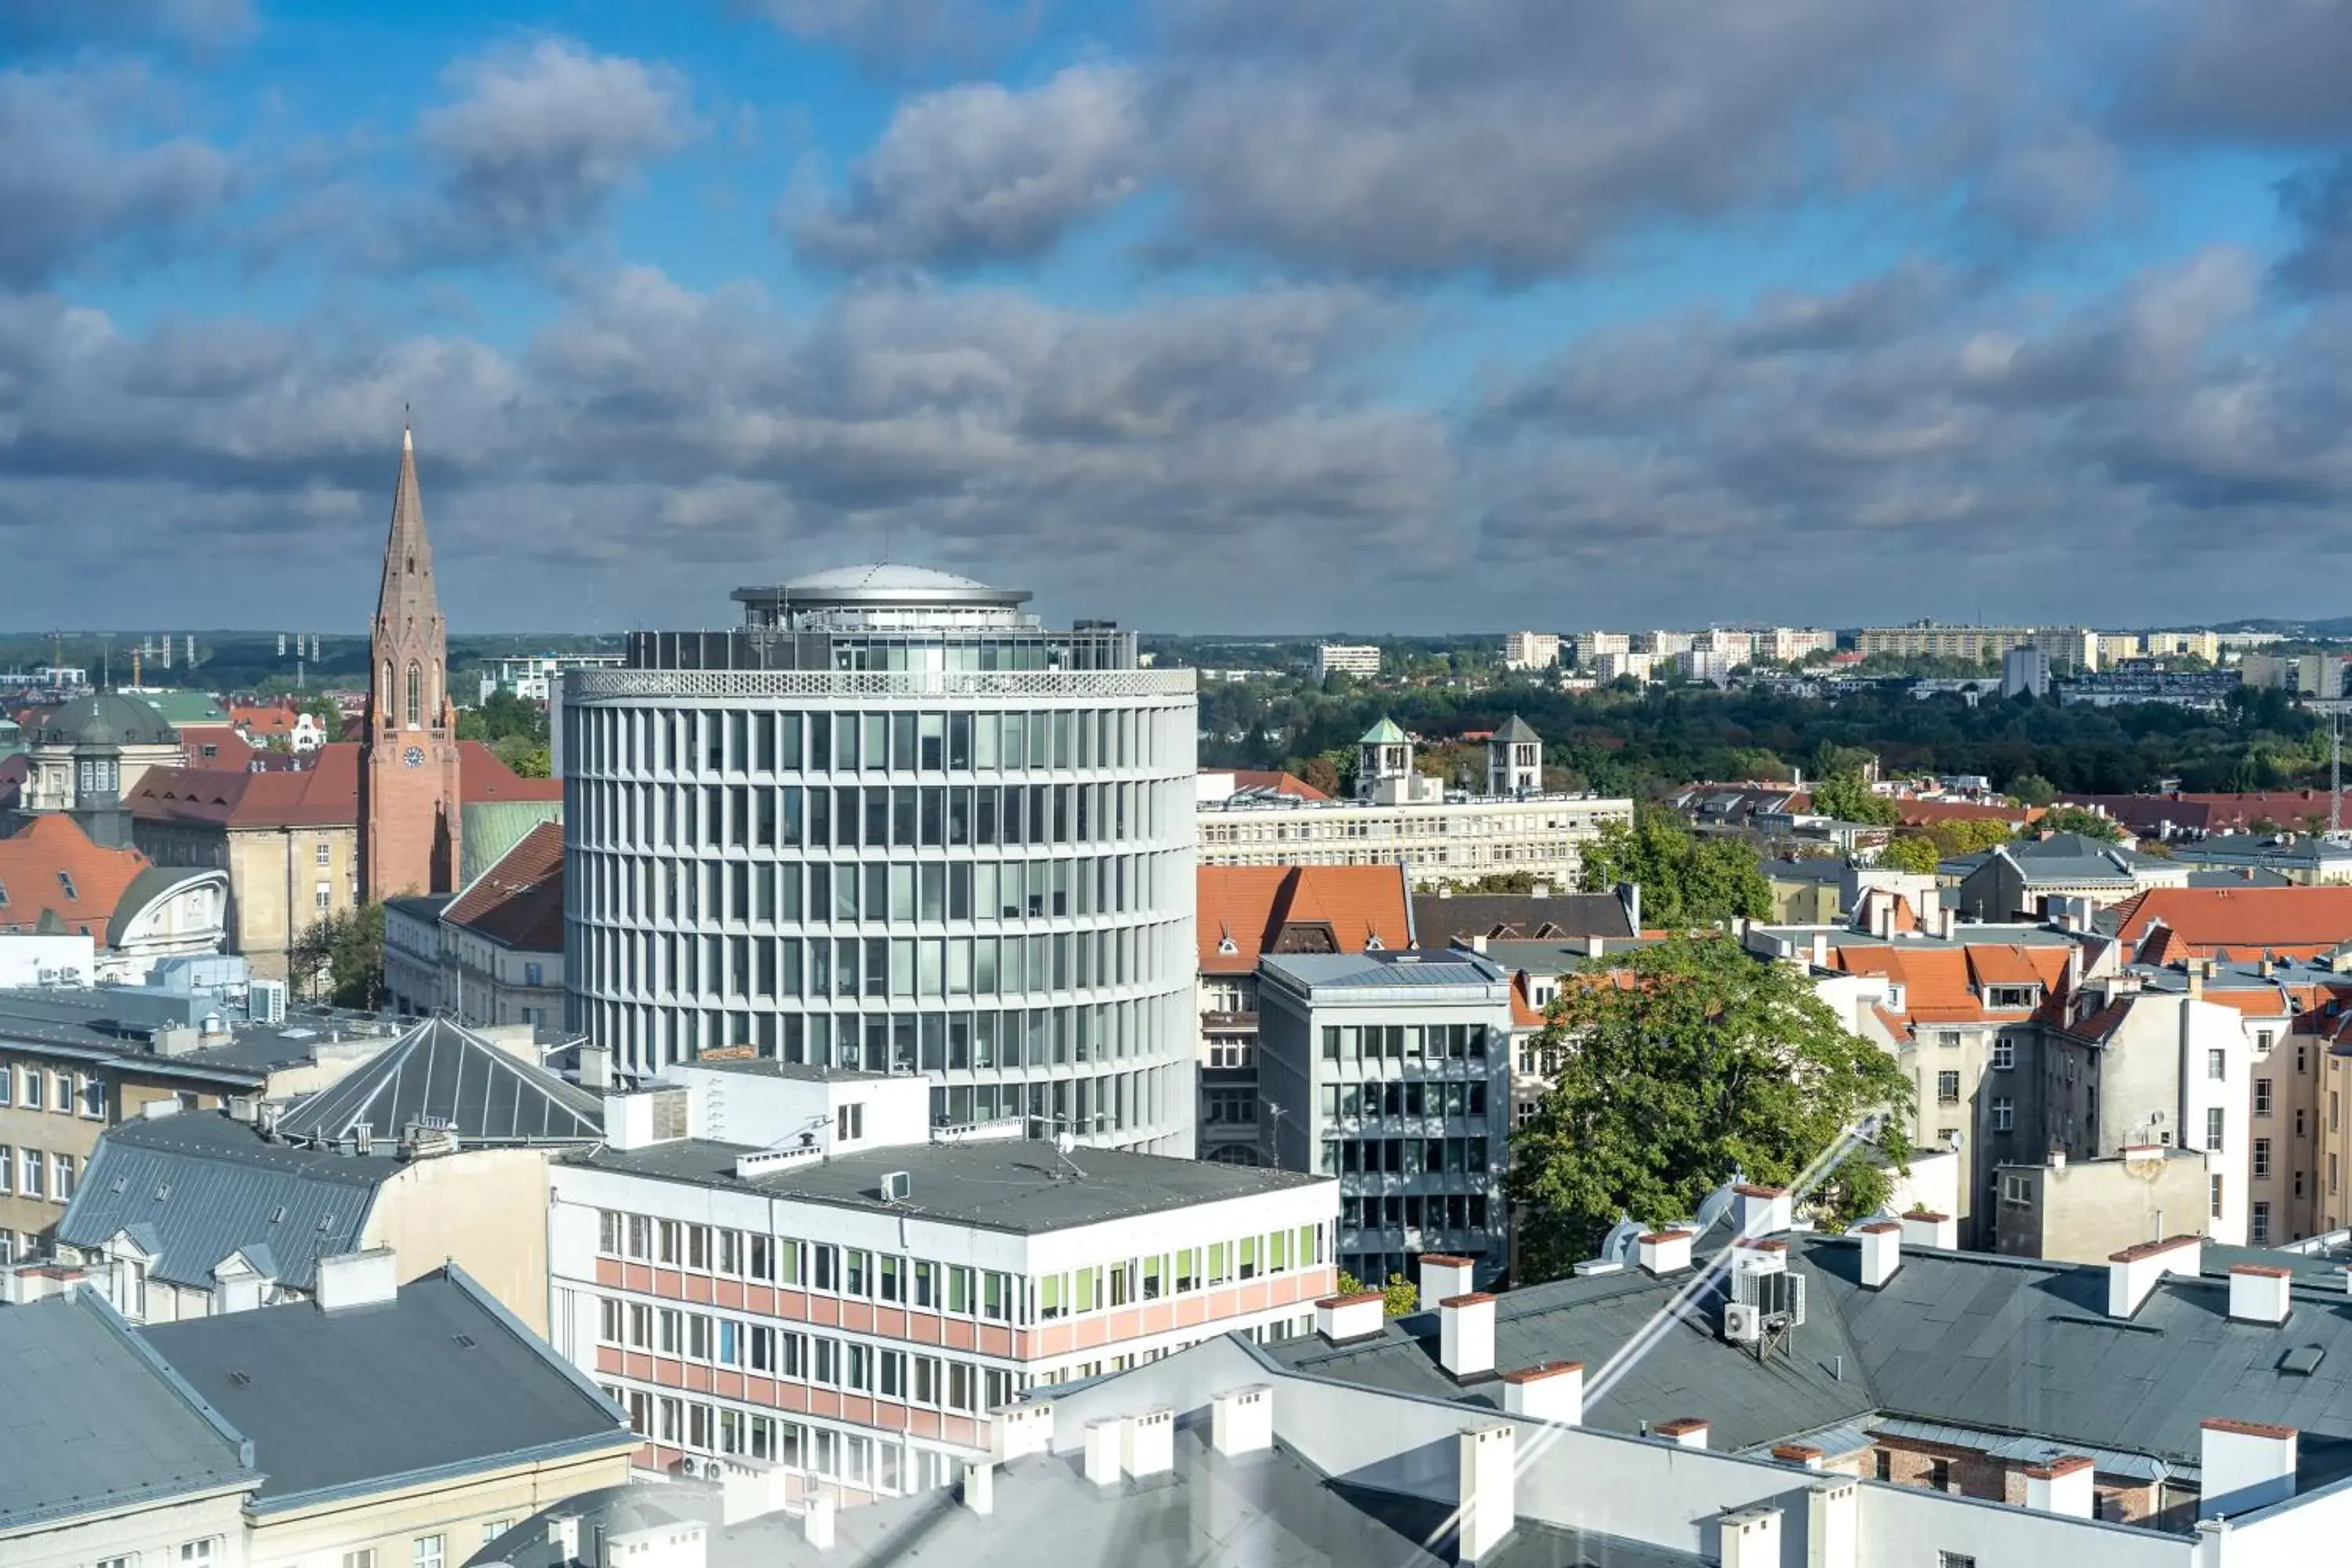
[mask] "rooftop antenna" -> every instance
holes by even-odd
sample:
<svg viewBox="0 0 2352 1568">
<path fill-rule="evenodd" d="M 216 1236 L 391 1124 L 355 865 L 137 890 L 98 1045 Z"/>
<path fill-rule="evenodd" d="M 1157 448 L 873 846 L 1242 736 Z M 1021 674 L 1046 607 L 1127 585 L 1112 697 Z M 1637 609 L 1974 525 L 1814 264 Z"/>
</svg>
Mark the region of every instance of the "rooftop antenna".
<svg viewBox="0 0 2352 1568">
<path fill-rule="evenodd" d="M 1076 1146 L 1076 1138 L 1066 1119 L 1033 1115 L 1031 1120 L 1044 1122 L 1052 1129 L 1051 1143 L 1057 1163 L 1051 1176 L 1056 1183 L 1068 1179 L 1085 1180 L 1087 1173 L 1071 1158 Z"/>
<path fill-rule="evenodd" d="M 2329 795 L 2330 798 L 2328 831 L 2332 836 L 2342 830 L 2341 731 L 2341 709 L 2331 706 L 2329 710 L 2331 751 Z"/>
</svg>

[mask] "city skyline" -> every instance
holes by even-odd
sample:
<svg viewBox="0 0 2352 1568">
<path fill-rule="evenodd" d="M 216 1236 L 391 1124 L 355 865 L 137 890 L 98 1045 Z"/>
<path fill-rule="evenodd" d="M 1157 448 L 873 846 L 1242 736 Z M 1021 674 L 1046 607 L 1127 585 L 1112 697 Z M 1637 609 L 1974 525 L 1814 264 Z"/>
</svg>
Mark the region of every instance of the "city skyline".
<svg viewBox="0 0 2352 1568">
<path fill-rule="evenodd" d="M 2138 626 L 2336 610 L 2302 566 L 2352 489 L 2342 356 L 2352 116 L 2333 89 L 2352 19 L 2320 6 L 2273 18 L 2194 1 L 2066 11 L 1992 5 L 1899 27 L 1858 0 L 1740 14 L 1623 5 L 1395 10 L 1348 28 L 1204 0 L 1145 8 L 822 0 L 617 12 L 580 0 L 294 11 L 264 0 L 122 0 L 0 20 L 0 530 L 20 545 L 0 607 L 24 623 L 186 624 L 190 601 L 261 603 L 253 622 L 358 626 L 367 608 L 341 564 L 377 537 L 404 408 L 442 522 L 451 623 L 588 630 L 680 622 L 719 584 L 887 557 L 1031 586 L 1050 612 L 1219 634 L 1270 626 L 1692 625 L 1754 616 L 1841 626 L 1950 614 L 1930 566 L 1993 565 L 1963 596 L 1988 621 Z"/>
</svg>

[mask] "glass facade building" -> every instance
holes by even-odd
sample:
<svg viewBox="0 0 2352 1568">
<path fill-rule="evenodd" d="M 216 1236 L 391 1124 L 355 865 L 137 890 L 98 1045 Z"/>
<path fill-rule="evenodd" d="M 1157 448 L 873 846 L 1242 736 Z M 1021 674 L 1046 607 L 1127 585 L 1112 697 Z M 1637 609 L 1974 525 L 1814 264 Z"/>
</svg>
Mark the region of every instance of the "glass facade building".
<svg viewBox="0 0 2352 1568">
<path fill-rule="evenodd" d="M 1192 672 L 1139 668 L 1132 635 L 1097 622 L 1050 632 L 1019 608 L 1028 595 L 906 566 L 879 565 L 737 592 L 746 623 L 735 631 L 632 634 L 623 668 L 565 672 L 562 704 L 566 808 L 566 961 L 571 1023 L 640 1075 L 717 1049 L 931 1079 L 933 1122 L 951 1126 L 1022 1117 L 1034 1134 L 1066 1131 L 1084 1142 L 1189 1155 L 1193 1145 L 1193 783 L 1197 724 Z"/>
</svg>

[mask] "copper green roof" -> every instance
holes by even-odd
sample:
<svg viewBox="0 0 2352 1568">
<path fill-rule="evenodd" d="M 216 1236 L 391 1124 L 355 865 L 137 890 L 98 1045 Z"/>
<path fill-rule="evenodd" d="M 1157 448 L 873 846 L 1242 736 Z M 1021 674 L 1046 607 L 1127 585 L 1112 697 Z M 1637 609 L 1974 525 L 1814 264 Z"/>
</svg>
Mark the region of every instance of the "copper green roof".
<svg viewBox="0 0 2352 1568">
<path fill-rule="evenodd" d="M 1383 717 L 1379 722 L 1364 734 L 1359 742 L 1360 745 L 1406 743 L 1407 737 L 1391 718 Z"/>
<path fill-rule="evenodd" d="M 484 802 L 466 805 L 462 809 L 460 887 L 467 886 L 511 850 L 518 842 L 541 822 L 562 820 L 562 801 L 517 801 Z"/>
<path fill-rule="evenodd" d="M 227 724 L 231 719 L 213 693 L 198 689 L 173 689 L 141 692 L 141 699 L 162 713 L 167 721 L 175 727 L 192 724 Z"/>
</svg>

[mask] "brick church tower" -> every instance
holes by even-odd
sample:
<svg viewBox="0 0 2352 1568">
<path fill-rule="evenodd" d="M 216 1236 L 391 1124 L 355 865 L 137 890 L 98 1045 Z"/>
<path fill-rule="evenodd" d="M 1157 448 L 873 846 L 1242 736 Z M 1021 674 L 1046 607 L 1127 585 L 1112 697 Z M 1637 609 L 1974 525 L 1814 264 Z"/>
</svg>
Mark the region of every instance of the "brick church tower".
<svg viewBox="0 0 2352 1568">
<path fill-rule="evenodd" d="M 460 862 L 461 809 L 460 765 L 453 707 L 446 690 L 445 627 L 437 602 L 410 435 L 405 429 L 377 612 L 371 629 L 372 678 L 360 771 L 362 897 L 369 902 L 404 893 L 455 892 Z"/>
</svg>

